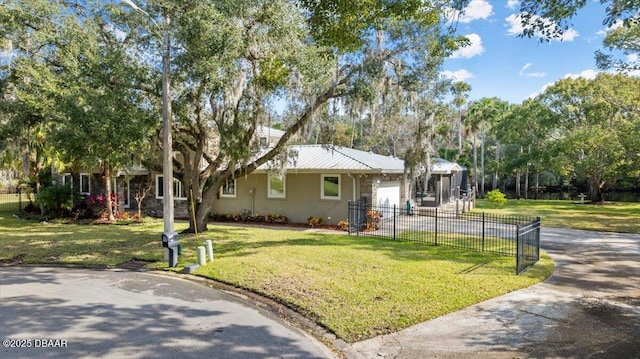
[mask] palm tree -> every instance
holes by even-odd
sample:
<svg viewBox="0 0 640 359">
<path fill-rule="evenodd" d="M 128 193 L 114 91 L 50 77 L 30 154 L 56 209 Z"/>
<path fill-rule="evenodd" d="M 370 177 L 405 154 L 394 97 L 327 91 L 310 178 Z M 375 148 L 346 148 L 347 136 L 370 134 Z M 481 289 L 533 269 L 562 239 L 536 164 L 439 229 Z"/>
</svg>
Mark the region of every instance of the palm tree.
<svg viewBox="0 0 640 359">
<path fill-rule="evenodd" d="M 471 120 L 476 126 L 480 123 L 481 133 L 481 170 L 480 174 L 481 184 L 479 193 L 481 198 L 484 198 L 485 188 L 485 171 L 484 162 L 486 130 L 486 122 L 491 121 L 496 111 L 496 103 L 500 100 L 493 98 L 483 98 L 478 101 L 473 102 L 469 107 L 469 116 Z M 476 146 L 475 142 L 477 130 L 474 133 L 474 172 L 477 172 L 477 163 Z M 475 175 L 476 185 L 477 187 L 477 178 Z"/>
<path fill-rule="evenodd" d="M 505 101 L 501 101 L 496 104 L 495 120 L 496 124 L 502 123 L 509 114 L 511 110 L 511 104 Z M 495 168 L 493 180 L 492 185 L 492 190 L 498 189 L 498 180 L 499 176 L 501 148 L 501 143 L 499 137 L 500 136 L 496 136 Z"/>
<path fill-rule="evenodd" d="M 462 107 L 466 102 L 468 96 L 468 92 L 471 90 L 471 86 L 467 83 L 460 81 L 453 83 L 452 91 L 455 96 L 454 100 L 454 104 L 458 109 L 458 121 L 457 125 L 458 129 L 458 155 L 460 156 L 462 153 L 462 115 Z"/>
</svg>

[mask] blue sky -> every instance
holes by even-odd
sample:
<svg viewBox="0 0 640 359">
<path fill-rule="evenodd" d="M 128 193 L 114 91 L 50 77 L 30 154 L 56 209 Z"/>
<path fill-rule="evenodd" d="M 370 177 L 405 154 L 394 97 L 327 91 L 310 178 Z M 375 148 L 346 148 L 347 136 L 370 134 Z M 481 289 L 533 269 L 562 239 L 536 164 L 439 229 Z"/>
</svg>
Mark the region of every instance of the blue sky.
<svg viewBox="0 0 640 359">
<path fill-rule="evenodd" d="M 579 11 L 576 17 L 570 20 L 570 28 L 561 41 L 540 42 L 538 38 L 520 38 L 516 35 L 521 32 L 519 22 L 516 17 L 519 11 L 519 2 L 515 0 L 472 0 L 457 24 L 457 31 L 471 40 L 471 45 L 458 51 L 445 61 L 443 75 L 469 83 L 472 89 L 468 96 L 470 101 L 485 97 L 496 97 L 512 103 L 520 103 L 524 100 L 543 91 L 544 87 L 566 76 L 593 78 L 598 71 L 594 57 L 594 52 L 601 47 L 606 29 L 602 22 L 605 17 L 605 7 L 595 0 L 590 0 L 587 6 Z"/>
</svg>

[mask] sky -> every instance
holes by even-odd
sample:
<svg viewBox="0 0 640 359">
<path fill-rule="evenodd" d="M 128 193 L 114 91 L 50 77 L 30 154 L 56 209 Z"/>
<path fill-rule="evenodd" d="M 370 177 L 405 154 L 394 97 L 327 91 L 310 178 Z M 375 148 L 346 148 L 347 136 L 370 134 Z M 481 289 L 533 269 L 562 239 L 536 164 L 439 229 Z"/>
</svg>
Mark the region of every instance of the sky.
<svg viewBox="0 0 640 359">
<path fill-rule="evenodd" d="M 444 61 L 443 76 L 457 80 L 464 81 L 471 85 L 468 102 L 485 97 L 497 97 L 502 100 L 517 104 L 542 92 L 545 87 L 565 77 L 577 77 L 594 78 L 598 71 L 594 56 L 595 51 L 601 48 L 606 29 L 602 23 L 605 17 L 605 7 L 595 0 L 589 0 L 586 7 L 578 11 L 577 16 L 570 20 L 570 27 L 561 40 L 541 42 L 539 37 L 527 38 L 517 36 L 522 30 L 520 23 L 516 17 L 519 12 L 519 0 L 472 0 L 457 24 L 458 33 L 465 36 L 471 41 L 470 45 L 457 51 Z"/>
</svg>

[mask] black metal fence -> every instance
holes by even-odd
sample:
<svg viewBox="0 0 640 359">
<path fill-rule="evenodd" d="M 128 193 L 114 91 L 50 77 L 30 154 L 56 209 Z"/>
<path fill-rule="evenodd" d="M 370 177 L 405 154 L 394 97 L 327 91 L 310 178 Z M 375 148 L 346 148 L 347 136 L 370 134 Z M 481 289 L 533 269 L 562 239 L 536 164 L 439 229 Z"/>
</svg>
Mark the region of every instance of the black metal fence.
<svg viewBox="0 0 640 359">
<path fill-rule="evenodd" d="M 371 206 L 361 200 L 349 202 L 349 233 L 361 236 L 381 237 L 390 239 L 453 247 L 516 257 L 518 275 L 539 261 L 540 235 L 540 218 L 536 219 L 518 216 L 506 216 L 490 214 L 482 212 L 471 212 L 461 213 L 434 208 L 418 208 L 391 206 Z"/>
<path fill-rule="evenodd" d="M 10 212 L 17 213 L 21 212 L 25 204 L 24 203 L 25 200 L 23 195 L 19 192 L 2 192 L 0 195 L 0 212 Z"/>
</svg>

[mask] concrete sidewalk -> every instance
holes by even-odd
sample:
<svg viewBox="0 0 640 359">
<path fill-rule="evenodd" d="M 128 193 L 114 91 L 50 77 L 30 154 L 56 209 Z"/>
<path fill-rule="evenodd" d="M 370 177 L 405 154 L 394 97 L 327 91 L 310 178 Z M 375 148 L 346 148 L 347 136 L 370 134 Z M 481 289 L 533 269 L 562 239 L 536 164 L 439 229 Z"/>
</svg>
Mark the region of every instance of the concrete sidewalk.
<svg viewBox="0 0 640 359">
<path fill-rule="evenodd" d="M 554 274 L 544 282 L 525 289 L 498 297 L 395 333 L 374 338 L 352 344 L 359 357 L 370 358 L 592 358 L 629 359 L 640 358 L 640 235 L 542 228 L 542 246 L 556 262 Z"/>
</svg>

